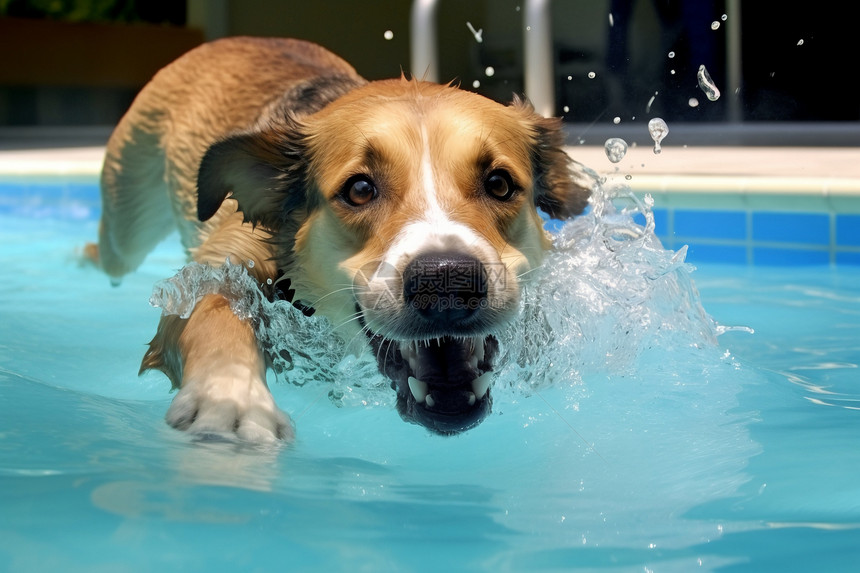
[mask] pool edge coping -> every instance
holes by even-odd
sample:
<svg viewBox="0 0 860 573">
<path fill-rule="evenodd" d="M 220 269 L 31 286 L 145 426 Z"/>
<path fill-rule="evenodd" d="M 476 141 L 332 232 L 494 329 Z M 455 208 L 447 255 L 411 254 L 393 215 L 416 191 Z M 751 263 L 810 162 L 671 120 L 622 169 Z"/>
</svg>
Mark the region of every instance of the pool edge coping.
<svg viewBox="0 0 860 573">
<path fill-rule="evenodd" d="M 745 173 L 642 173 L 635 169 L 611 172 L 607 169 L 596 171 L 610 182 L 627 185 L 633 192 L 672 195 L 704 196 L 769 195 L 856 198 L 860 199 L 860 175 L 850 174 L 844 177 L 840 174 L 819 175 L 784 175 Z M 0 182 L 17 182 L 23 179 L 54 180 L 59 178 L 98 179 L 102 167 L 104 152 L 104 146 L 39 150 L 22 150 L 0 151 Z M 597 160 L 603 152 L 602 147 L 565 147 L 572 156 L 581 156 L 583 151 L 587 151 L 584 164 L 592 169 L 606 162 Z M 742 148 L 729 148 L 723 152 L 734 157 Z M 712 162 L 712 148 L 704 151 Z M 689 150 L 679 151 L 679 157 L 688 154 Z"/>
</svg>

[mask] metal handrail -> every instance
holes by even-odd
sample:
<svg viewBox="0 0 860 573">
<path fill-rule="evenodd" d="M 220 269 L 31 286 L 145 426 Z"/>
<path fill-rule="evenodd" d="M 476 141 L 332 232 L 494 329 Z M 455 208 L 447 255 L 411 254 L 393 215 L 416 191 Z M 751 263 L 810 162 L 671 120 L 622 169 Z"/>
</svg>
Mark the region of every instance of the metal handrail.
<svg viewBox="0 0 860 573">
<path fill-rule="evenodd" d="M 410 40 L 411 54 L 411 75 L 431 82 L 439 82 L 437 38 L 437 12 L 438 4 L 437 0 L 413 0 L 410 17 L 411 21 Z"/>
<path fill-rule="evenodd" d="M 553 115 L 555 106 L 554 93 L 552 47 L 552 34 L 549 9 L 551 0 L 526 0 L 523 16 L 523 24 L 525 29 L 524 56 L 524 74 L 526 95 L 540 114 L 547 116 Z M 438 0 L 413 0 L 410 17 L 411 23 L 410 43 L 411 51 L 411 71 L 414 76 L 428 81 L 439 82 L 437 35 L 437 22 Z"/>
<path fill-rule="evenodd" d="M 525 94 L 534 106 L 536 111 L 547 118 L 555 115 L 555 84 L 553 76 L 554 63 L 552 30 L 550 16 L 550 8 L 551 0 L 525 0 L 524 23 L 524 68 Z"/>
<path fill-rule="evenodd" d="M 553 41 L 550 14 L 551 0 L 525 0 L 525 9 L 523 14 L 524 36 L 524 73 L 525 94 L 535 107 L 537 112 L 548 117 L 555 114 L 555 85 L 553 75 Z M 437 38 L 437 24 L 438 0 L 413 0 L 411 15 L 411 70 L 413 74 L 429 81 L 439 82 Z M 737 94 L 741 83 L 740 29 L 740 11 L 739 0 L 727 0 L 726 11 L 733 24 L 727 44 L 727 92 L 729 96 L 729 119 L 733 122 L 740 121 L 740 99 Z"/>
</svg>

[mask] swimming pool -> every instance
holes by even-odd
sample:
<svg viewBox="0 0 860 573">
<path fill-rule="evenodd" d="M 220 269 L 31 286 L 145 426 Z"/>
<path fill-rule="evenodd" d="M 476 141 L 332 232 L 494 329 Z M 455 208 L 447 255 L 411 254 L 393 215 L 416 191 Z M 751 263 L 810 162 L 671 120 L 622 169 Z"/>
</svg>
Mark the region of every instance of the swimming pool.
<svg viewBox="0 0 860 573">
<path fill-rule="evenodd" d="M 172 396 L 161 374 L 135 375 L 160 313 L 148 304 L 154 282 L 174 274 L 184 263 L 176 241 L 165 243 L 119 288 L 111 288 L 103 275 L 77 264 L 75 251 L 96 235 L 98 199 L 93 177 L 10 179 L 0 184 L 0 265 L 0 571 L 168 570 L 411 571 L 854 571 L 860 563 L 860 393 L 860 268 L 848 265 L 765 266 L 704 261 L 693 274 L 674 253 L 657 250 L 644 234 L 631 237 L 624 214 L 608 213 L 565 231 L 571 253 L 592 239 L 623 256 L 610 265 L 561 257 L 555 260 L 593 265 L 589 277 L 551 276 L 563 311 L 567 300 L 593 287 L 609 310 L 565 316 L 577 328 L 544 342 L 555 349 L 510 369 L 507 380 L 529 380 L 497 387 L 493 413 L 481 427 L 456 438 L 441 438 L 400 422 L 385 394 L 365 381 L 291 383 L 270 379 L 275 398 L 297 423 L 298 441 L 282 451 L 195 440 L 166 426 L 162 419 Z M 657 200 L 655 227 L 682 220 Z M 658 285 L 646 300 L 619 299 L 645 283 Z M 614 313 L 618 307 L 648 311 L 630 316 Z M 748 238 L 710 237 L 715 241 L 744 241 Z M 346 361 L 337 373 L 361 366 Z"/>
</svg>

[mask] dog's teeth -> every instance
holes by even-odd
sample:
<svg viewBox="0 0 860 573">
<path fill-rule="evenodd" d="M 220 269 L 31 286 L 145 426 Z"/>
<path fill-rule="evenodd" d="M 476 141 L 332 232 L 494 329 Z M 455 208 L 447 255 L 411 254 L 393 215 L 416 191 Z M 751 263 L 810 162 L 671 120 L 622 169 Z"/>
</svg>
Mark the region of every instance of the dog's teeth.
<svg viewBox="0 0 860 573">
<path fill-rule="evenodd" d="M 476 403 L 477 399 L 474 393 L 473 392 L 469 392 L 469 396 L 468 400 L 469 406 L 473 406 Z"/>
<path fill-rule="evenodd" d="M 473 356 L 479 361 L 484 360 L 485 350 L 484 339 L 481 337 L 474 338 L 472 343 L 473 349 Z"/>
<path fill-rule="evenodd" d="M 469 364 L 473 369 L 477 369 L 479 363 L 484 357 L 485 352 L 484 345 L 484 339 L 481 337 L 475 337 L 470 339 L 469 340 Z"/>
<path fill-rule="evenodd" d="M 417 367 L 417 349 L 414 343 L 403 343 L 400 347 L 401 356 L 406 360 L 412 370 L 415 371 Z"/>
<path fill-rule="evenodd" d="M 486 394 L 492 381 L 492 372 L 488 371 L 472 381 L 472 389 L 477 399 L 482 399 Z"/>
<path fill-rule="evenodd" d="M 411 376 L 408 379 L 408 384 L 415 400 L 419 403 L 423 403 L 425 399 L 429 399 L 428 394 L 428 387 L 427 383 L 421 381 Z"/>
<path fill-rule="evenodd" d="M 431 408 L 435 406 L 435 401 L 432 396 L 433 395 L 427 394 L 426 397 L 426 406 Z"/>
</svg>

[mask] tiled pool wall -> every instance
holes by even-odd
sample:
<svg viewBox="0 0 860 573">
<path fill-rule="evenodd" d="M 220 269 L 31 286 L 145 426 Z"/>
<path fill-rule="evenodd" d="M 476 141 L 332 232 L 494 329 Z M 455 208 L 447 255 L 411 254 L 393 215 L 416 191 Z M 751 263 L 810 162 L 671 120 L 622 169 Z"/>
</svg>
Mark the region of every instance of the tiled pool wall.
<svg viewBox="0 0 860 573">
<path fill-rule="evenodd" d="M 856 214 L 756 211 L 655 208 L 655 232 L 666 247 L 675 250 L 685 244 L 689 246 L 688 261 L 760 265 L 860 264 L 860 215 Z"/>
<path fill-rule="evenodd" d="M 792 192 L 669 191 L 639 187 L 633 190 L 637 196 L 652 195 L 654 203 L 655 232 L 665 247 L 676 250 L 688 244 L 687 261 L 694 263 L 712 263 L 746 265 L 860 265 L 860 190 L 835 194 Z M 93 176 L 66 177 L 0 177 L 0 214 L 66 220 L 96 220 L 101 208 L 97 179 Z"/>
<path fill-rule="evenodd" d="M 93 175 L 78 175 L 56 176 L 43 175 L 31 176 L 9 176 L 0 177 L 0 215 L 4 215 L 61 220 L 94 220 L 99 217 L 101 209 L 100 191 L 97 177 Z"/>
<path fill-rule="evenodd" d="M 637 196 L 651 195 L 654 200 L 655 233 L 666 248 L 676 250 L 688 244 L 687 260 L 691 262 L 770 266 L 826 265 L 860 265 L 860 186 L 856 191 L 831 194 L 824 192 L 799 192 L 783 193 L 771 191 L 739 192 L 700 192 L 635 190 Z"/>
</svg>

